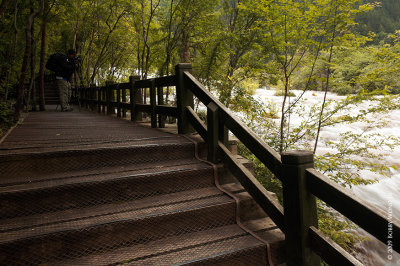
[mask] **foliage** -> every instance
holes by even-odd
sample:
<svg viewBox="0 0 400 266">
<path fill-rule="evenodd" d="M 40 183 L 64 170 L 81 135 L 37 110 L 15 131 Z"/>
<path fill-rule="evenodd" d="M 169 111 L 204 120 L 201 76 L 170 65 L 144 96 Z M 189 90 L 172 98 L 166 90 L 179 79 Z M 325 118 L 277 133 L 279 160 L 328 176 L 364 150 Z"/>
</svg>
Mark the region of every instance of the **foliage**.
<svg viewBox="0 0 400 266">
<path fill-rule="evenodd" d="M 275 94 L 273 95 L 278 96 L 285 96 L 285 91 L 281 90 L 276 90 Z M 290 91 L 286 93 L 287 97 L 293 97 L 297 96 L 292 92 Z"/>
<path fill-rule="evenodd" d="M 249 160 L 253 163 L 254 171 L 255 171 L 257 180 L 266 188 L 271 192 L 275 193 L 280 203 L 283 204 L 282 184 L 279 179 L 274 176 L 272 172 L 253 155 L 242 143 L 238 143 L 238 154 L 239 154 Z"/>
<path fill-rule="evenodd" d="M 326 206 L 325 203 L 318 200 L 317 202 L 318 210 L 317 208 L 318 216 L 318 226 L 320 230 L 343 248 L 350 253 L 354 253 L 354 246 L 361 241 L 365 241 L 365 237 L 360 236 L 355 233 L 356 225 L 345 219 L 345 218 L 335 211 Z"/>
<path fill-rule="evenodd" d="M 400 9 L 400 2 L 397 0 L 386 0 L 382 1 L 370 0 L 365 0 L 364 2 L 373 4 L 376 7 L 371 12 L 360 14 L 357 16 L 356 20 L 358 24 L 355 31 L 362 35 L 366 35 L 371 32 L 374 32 L 376 35 L 372 43 L 377 44 L 386 39 L 389 34 L 393 34 L 396 30 L 400 29 L 400 21 L 399 17 Z"/>
<path fill-rule="evenodd" d="M 0 139 L 14 123 L 13 118 L 13 112 L 11 108 L 10 107 L 11 103 L 9 102 L 7 102 L 3 101 L 5 102 L 0 102 Z"/>
</svg>

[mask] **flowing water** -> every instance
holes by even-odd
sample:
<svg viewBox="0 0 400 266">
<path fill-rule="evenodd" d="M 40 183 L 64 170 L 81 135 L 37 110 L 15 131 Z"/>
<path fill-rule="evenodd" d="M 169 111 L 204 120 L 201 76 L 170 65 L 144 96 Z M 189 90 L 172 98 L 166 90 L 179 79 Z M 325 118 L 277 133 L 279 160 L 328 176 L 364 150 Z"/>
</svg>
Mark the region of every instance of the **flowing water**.
<svg viewBox="0 0 400 266">
<path fill-rule="evenodd" d="M 374 174 L 367 171 L 362 171 L 362 177 L 366 178 L 379 179 L 379 182 L 369 185 L 362 185 L 353 187 L 352 191 L 361 198 L 376 206 L 385 212 L 388 216 L 388 218 L 393 217 L 400 219 L 400 147 L 397 147 L 393 150 L 386 152 L 385 156 L 380 157 L 378 160 L 388 165 L 395 165 L 399 169 L 391 168 L 391 177 L 385 177 Z M 400 255 L 395 252 L 391 252 L 390 247 L 381 243 L 369 235 L 360 228 L 358 233 L 368 236 L 370 240 L 365 241 L 359 246 L 360 252 L 357 256 L 365 265 L 400 265 Z M 351 124 L 342 124 L 322 129 L 320 136 L 320 140 L 316 154 L 321 155 L 334 150 L 325 144 L 328 141 L 339 141 L 339 134 L 347 132 L 360 133 L 371 124 L 364 122 L 358 122 Z M 370 118 L 376 121 L 387 121 L 387 125 L 381 128 L 372 128 L 367 132 L 372 133 L 379 133 L 385 136 L 400 137 L 400 110 L 396 110 L 388 114 L 375 116 Z M 276 90 L 258 89 L 254 96 L 264 103 L 271 102 L 280 107 L 282 103 L 283 97 L 279 96 L 274 96 Z M 323 100 L 324 92 L 306 92 L 303 97 L 301 104 L 307 107 L 315 106 L 320 106 Z M 367 101 L 355 107 L 350 111 L 354 114 L 363 109 L 367 109 L 372 103 Z M 346 96 L 339 96 L 330 92 L 326 99 L 333 101 L 343 100 Z M 292 114 L 291 123 L 294 127 L 302 122 L 303 118 Z M 301 91 L 293 91 L 296 95 L 300 95 Z"/>
</svg>

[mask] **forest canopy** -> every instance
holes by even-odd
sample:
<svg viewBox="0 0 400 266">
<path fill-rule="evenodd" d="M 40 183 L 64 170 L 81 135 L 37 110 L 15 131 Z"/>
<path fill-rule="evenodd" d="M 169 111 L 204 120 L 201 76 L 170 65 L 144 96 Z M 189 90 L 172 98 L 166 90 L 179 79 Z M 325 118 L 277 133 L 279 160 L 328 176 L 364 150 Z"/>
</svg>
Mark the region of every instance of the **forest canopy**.
<svg viewBox="0 0 400 266">
<path fill-rule="evenodd" d="M 308 82 L 311 89 L 322 90 L 321 76 L 325 75 L 322 61 L 313 63 L 316 53 L 322 58 L 328 56 L 329 45 L 333 44 L 335 50 L 331 58 L 331 77 L 333 81 L 330 90 L 347 93 L 386 87 L 394 92 L 399 92 L 399 82 L 392 72 L 398 65 L 397 59 L 392 55 L 397 54 L 400 4 L 397 0 L 388 0 L 381 3 L 369 1 L 346 1 L 332 0 L 304 1 L 230 0 L 212 1 L 184 0 L 88 1 L 66 0 L 3 0 L 1 4 L 0 83 L 1 87 L 0 94 L 3 99 L 16 98 L 16 84 L 20 83 L 22 64 L 33 65 L 25 68 L 26 84 L 33 71 L 36 76 L 47 72 L 42 66 L 50 54 L 57 52 L 65 53 L 70 48 L 75 48 L 82 59 L 80 75 L 82 85 L 102 84 L 107 80 L 126 80 L 129 75 L 139 75 L 143 78 L 170 74 L 175 64 L 181 62 L 191 62 L 194 66 L 195 75 L 212 88 L 220 91 L 220 99 L 226 104 L 230 104 L 235 91 L 255 81 L 261 86 L 284 87 L 285 79 L 279 69 L 285 56 L 301 57 L 293 72 L 293 81 L 289 88 L 301 88 Z M 307 76 L 311 66 L 315 69 L 309 82 Z M 335 65 L 345 57 L 348 65 Z M 281 39 L 285 25 L 287 30 L 286 40 Z M 284 49 L 291 54 L 281 54 Z M 382 73 L 376 73 L 377 69 L 383 69 Z"/>
</svg>

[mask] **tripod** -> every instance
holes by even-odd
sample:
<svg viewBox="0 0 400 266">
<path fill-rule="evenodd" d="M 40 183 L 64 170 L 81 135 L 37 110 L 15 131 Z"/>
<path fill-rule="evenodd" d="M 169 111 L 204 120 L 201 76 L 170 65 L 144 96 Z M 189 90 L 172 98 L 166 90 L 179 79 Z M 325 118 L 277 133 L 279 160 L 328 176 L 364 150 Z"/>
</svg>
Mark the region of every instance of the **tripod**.
<svg viewBox="0 0 400 266">
<path fill-rule="evenodd" d="M 74 69 L 74 79 L 75 93 L 75 97 L 77 101 L 78 105 L 78 109 L 80 113 L 81 110 L 80 97 L 78 88 L 77 79 L 77 71 L 75 67 Z"/>
</svg>

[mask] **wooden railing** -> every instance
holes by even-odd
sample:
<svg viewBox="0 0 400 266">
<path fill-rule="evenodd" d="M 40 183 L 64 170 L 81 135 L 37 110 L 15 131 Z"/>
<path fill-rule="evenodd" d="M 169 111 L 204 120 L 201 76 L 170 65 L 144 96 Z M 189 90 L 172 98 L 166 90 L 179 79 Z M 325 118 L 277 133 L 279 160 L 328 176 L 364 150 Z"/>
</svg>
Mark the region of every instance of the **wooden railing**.
<svg viewBox="0 0 400 266">
<path fill-rule="evenodd" d="M 81 89 L 81 102 L 88 107 L 104 113 L 115 114 L 119 117 L 125 117 L 128 109 L 131 114 L 131 121 L 137 121 L 140 117 L 140 111 L 150 114 L 152 127 L 164 127 L 163 117 L 172 116 L 177 118 L 179 134 L 186 134 L 196 130 L 208 145 L 208 160 L 215 162 L 222 161 L 238 179 L 243 186 L 285 234 L 287 265 L 320 265 L 320 257 L 329 264 L 336 265 L 361 265 L 356 259 L 318 230 L 318 222 L 316 202 L 316 197 L 322 200 L 385 244 L 394 251 L 400 252 L 400 221 L 394 217 L 389 218 L 386 214 L 318 172 L 313 167 L 313 153 L 306 151 L 296 151 L 279 154 L 262 141 L 259 137 L 237 118 L 197 80 L 191 75 L 191 64 L 180 64 L 175 67 L 176 75 L 146 80 L 138 80 L 131 76 L 130 83 L 108 84 L 103 87 L 94 87 Z M 282 181 L 283 189 L 283 207 L 231 153 L 227 148 L 228 136 L 228 131 L 232 132 L 272 173 Z M 176 87 L 176 106 L 168 106 L 163 104 L 163 87 Z M 194 96 L 207 107 L 207 125 L 202 121 L 193 109 L 194 103 Z M 150 104 L 142 104 L 143 95 L 139 92 L 144 89 L 148 89 L 150 96 Z M 128 90 L 130 102 L 126 101 Z"/>
</svg>

